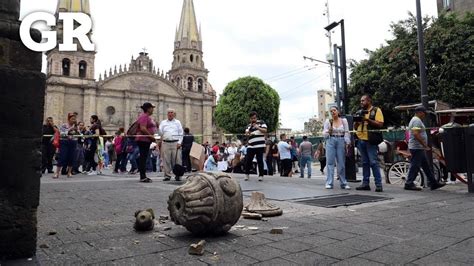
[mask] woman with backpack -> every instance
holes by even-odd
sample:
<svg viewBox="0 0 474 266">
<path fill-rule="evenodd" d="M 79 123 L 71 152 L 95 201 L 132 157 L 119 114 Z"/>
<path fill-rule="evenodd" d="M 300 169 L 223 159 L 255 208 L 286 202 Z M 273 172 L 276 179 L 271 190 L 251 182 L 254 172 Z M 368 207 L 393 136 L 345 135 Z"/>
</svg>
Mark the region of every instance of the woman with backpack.
<svg viewBox="0 0 474 266">
<path fill-rule="evenodd" d="M 136 123 L 138 124 L 137 135 L 135 138 L 139 149 L 140 154 L 138 167 L 140 175 L 140 182 L 149 183 L 153 181 L 146 176 L 146 162 L 149 157 L 150 147 L 151 143 L 155 141 L 154 135 L 157 128 L 156 124 L 151 117 L 154 111 L 155 105 L 147 102 L 140 107 L 144 111 L 138 118 Z"/>
<path fill-rule="evenodd" d="M 345 163 L 346 149 L 350 142 L 349 127 L 346 119 L 340 117 L 339 111 L 336 106 L 332 106 L 330 109 L 331 118 L 326 120 L 324 124 L 323 135 L 326 140 L 326 150 L 327 166 L 326 189 L 333 189 L 334 171 L 335 166 L 337 163 L 337 169 L 339 177 L 340 185 L 342 189 L 349 189 L 345 175 Z"/>
</svg>

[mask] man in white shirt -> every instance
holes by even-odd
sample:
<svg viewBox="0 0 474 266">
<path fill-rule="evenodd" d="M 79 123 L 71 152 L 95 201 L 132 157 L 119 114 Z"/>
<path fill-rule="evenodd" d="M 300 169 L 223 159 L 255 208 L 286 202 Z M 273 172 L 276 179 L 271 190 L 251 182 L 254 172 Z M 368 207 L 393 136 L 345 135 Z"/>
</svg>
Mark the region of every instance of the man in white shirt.
<svg viewBox="0 0 474 266">
<path fill-rule="evenodd" d="M 289 176 L 292 169 L 292 165 L 291 146 L 287 141 L 286 135 L 285 134 L 281 134 L 279 143 L 277 145 L 281 163 L 281 176 Z"/>
<path fill-rule="evenodd" d="M 164 172 L 164 181 L 169 181 L 173 175 L 172 171 L 175 164 L 181 165 L 181 145 L 183 138 L 183 128 L 179 120 L 175 119 L 176 113 L 174 109 L 167 109 L 167 119 L 162 121 L 159 126 L 159 133 L 162 139 L 162 144 L 161 148 Z M 180 180 L 180 176 L 176 176 L 175 179 Z"/>
</svg>

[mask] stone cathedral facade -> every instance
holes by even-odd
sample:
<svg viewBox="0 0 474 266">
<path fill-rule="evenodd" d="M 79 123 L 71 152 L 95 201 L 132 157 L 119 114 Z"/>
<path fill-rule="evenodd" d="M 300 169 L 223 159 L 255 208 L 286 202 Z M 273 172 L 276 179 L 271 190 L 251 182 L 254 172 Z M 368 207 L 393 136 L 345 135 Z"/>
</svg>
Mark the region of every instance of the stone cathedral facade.
<svg viewBox="0 0 474 266">
<path fill-rule="evenodd" d="M 177 112 L 177 117 L 185 127 L 189 127 L 193 134 L 204 134 L 203 141 L 211 141 L 213 132 L 213 114 L 216 103 L 216 94 L 208 80 L 208 71 L 204 65 L 201 34 L 197 24 L 193 0 L 184 0 L 179 27 L 176 32 L 174 43 L 173 62 L 170 70 L 166 72 L 155 67 L 147 52 L 143 51 L 135 59 L 133 55 L 129 64 L 114 67 L 99 76 L 98 81 L 94 77 L 94 64 L 96 52 L 87 52 L 80 49 L 76 52 L 61 52 L 56 49 L 47 52 L 47 85 L 45 109 L 45 117 L 51 116 L 57 121 L 65 121 L 68 113 L 77 111 L 79 121 L 84 121 L 89 125 L 89 117 L 94 114 L 98 115 L 108 133 L 112 134 L 120 127 L 128 128 L 135 120 L 141 111 L 140 106 L 147 101 L 158 106 L 155 110 L 154 119 L 158 122 L 166 118 L 166 108 L 174 108 Z M 89 0 L 59 0 L 57 12 L 83 12 L 90 15 Z M 57 30 L 60 39 L 62 26 L 59 22 Z"/>
</svg>

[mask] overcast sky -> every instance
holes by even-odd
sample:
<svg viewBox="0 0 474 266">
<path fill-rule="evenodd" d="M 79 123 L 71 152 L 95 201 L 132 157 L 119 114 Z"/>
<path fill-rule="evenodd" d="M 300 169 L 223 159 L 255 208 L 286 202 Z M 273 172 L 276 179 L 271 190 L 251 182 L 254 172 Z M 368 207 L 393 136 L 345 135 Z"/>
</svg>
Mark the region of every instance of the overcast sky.
<svg viewBox="0 0 474 266">
<path fill-rule="evenodd" d="M 323 28 L 329 24 L 325 12 L 325 0 L 194 0 L 198 23 L 202 26 L 204 61 L 210 71 L 209 80 L 219 95 L 228 83 L 240 77 L 250 75 L 260 77 L 278 91 L 282 100 L 280 110 L 283 126 L 298 130 L 302 129 L 305 121 L 317 114 L 316 91 L 330 88 L 329 68 L 321 63 L 317 65 L 303 60 L 303 56 L 311 56 L 318 59 L 324 59 L 329 50 L 328 39 Z M 171 66 L 175 31 L 181 15 L 182 0 L 90 0 L 91 11 L 94 22 L 94 31 L 93 40 L 96 45 L 96 77 L 115 65 L 129 63 L 132 55 L 136 57 L 142 48 L 146 47 L 156 66 L 167 71 Z M 360 60 L 366 58 L 363 48 L 375 49 L 392 37 L 388 30 L 391 22 L 407 19 L 409 11 L 415 14 L 415 0 L 329 0 L 331 22 L 345 19 L 347 55 L 348 59 Z M 55 12 L 58 0 L 21 0 L 21 17 L 35 11 Z M 437 16 L 436 0 L 421 0 L 423 16 Z M 340 44 L 340 32 L 337 28 L 333 35 L 333 42 Z"/>
</svg>

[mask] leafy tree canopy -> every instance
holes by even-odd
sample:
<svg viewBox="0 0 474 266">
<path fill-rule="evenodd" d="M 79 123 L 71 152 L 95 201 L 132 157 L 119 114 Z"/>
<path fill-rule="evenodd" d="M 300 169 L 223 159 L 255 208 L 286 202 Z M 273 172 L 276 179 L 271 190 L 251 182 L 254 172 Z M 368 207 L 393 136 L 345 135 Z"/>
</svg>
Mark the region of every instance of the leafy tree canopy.
<svg viewBox="0 0 474 266">
<path fill-rule="evenodd" d="M 249 76 L 238 79 L 229 83 L 220 97 L 216 108 L 215 115 L 217 126 L 230 133 L 243 133 L 249 122 L 248 114 L 252 111 L 257 111 L 259 119 L 266 121 L 268 132 L 272 132 L 277 129 L 279 121 L 279 114 L 280 98 L 277 92 L 267 84 L 258 78 Z"/>
<path fill-rule="evenodd" d="M 421 101 L 420 96 L 419 67 L 416 18 L 411 13 L 408 19 L 391 25 L 391 30 L 394 36 L 393 40 L 387 41 L 387 44 L 373 51 L 367 51 L 369 59 L 351 63 L 351 70 L 349 92 L 351 101 L 350 105 L 352 110 L 358 109 L 360 96 L 365 93 L 373 95 L 375 105 L 379 106 L 383 109 L 386 125 L 400 125 L 400 114 L 394 107 L 401 104 L 417 103 Z M 428 84 L 429 100 L 440 100 L 448 103 L 453 107 L 461 107 L 474 106 L 474 54 L 474 13 L 467 13 L 460 15 L 453 13 L 439 15 L 439 19 L 425 18 L 423 22 Z"/>
</svg>

